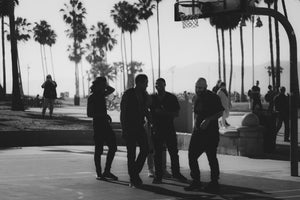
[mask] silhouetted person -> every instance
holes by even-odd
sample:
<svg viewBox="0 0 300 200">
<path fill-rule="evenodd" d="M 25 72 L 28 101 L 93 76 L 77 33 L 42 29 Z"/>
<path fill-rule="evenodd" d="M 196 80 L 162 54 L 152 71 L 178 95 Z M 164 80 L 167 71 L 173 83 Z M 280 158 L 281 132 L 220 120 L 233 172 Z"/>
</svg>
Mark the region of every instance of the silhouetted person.
<svg viewBox="0 0 300 200">
<path fill-rule="evenodd" d="M 122 97 L 121 104 L 121 111 L 120 116 L 121 120 L 122 130 L 123 137 L 126 142 L 127 150 L 127 157 L 128 171 L 130 179 L 130 186 L 135 187 L 139 186 L 143 183 L 139 175 L 144 165 L 147 156 L 149 151 L 147 136 L 144 127 L 145 121 L 145 117 L 149 115 L 149 111 L 147 107 L 147 95 L 146 89 L 148 85 L 148 77 L 144 74 L 139 74 L 135 79 L 135 87 L 129 89 L 125 91 Z M 137 144 L 140 148 L 140 151 L 136 159 L 136 150 Z"/>
<path fill-rule="evenodd" d="M 48 106 L 49 109 L 49 114 L 51 119 L 52 117 L 54 106 L 55 99 L 57 98 L 57 94 L 56 89 L 57 85 L 55 81 L 53 81 L 51 75 L 47 75 L 46 77 L 46 81 L 43 83 L 41 87 L 44 88 L 43 96 L 44 98 L 43 102 L 42 115 L 43 119 L 45 117 L 45 113 Z"/>
<path fill-rule="evenodd" d="M 229 116 L 229 111 L 231 108 L 231 104 L 230 97 L 226 89 L 226 84 L 223 82 L 220 83 L 220 88 L 217 93 L 217 94 L 220 98 L 222 105 L 225 110 L 224 109 L 223 114 L 221 118 L 221 125 L 222 127 L 226 127 L 230 125 L 229 124 L 226 120 Z"/>
<path fill-rule="evenodd" d="M 218 80 L 216 84 L 212 89 L 213 92 L 216 93 L 217 93 L 218 89 L 219 90 L 221 82 L 223 81 L 219 80 Z"/>
<path fill-rule="evenodd" d="M 114 180 L 118 180 L 118 177 L 111 173 L 111 165 L 115 155 L 116 150 L 117 152 L 116 138 L 115 134 L 110 124 L 111 123 L 111 119 L 107 112 L 106 101 L 106 97 L 115 91 L 115 89 L 108 85 L 105 77 L 97 77 L 93 83 L 90 89 L 92 94 L 88 98 L 88 103 L 87 112 L 89 117 L 93 117 L 94 141 L 95 142 L 94 161 L 96 169 L 97 179 L 100 180 L 106 180 L 106 178 L 110 178 Z M 103 153 L 103 148 L 105 142 L 108 147 L 108 150 L 104 172 L 102 174 L 101 163 L 101 156 Z"/>
<path fill-rule="evenodd" d="M 290 141 L 289 138 L 289 99 L 287 95 L 285 93 L 286 90 L 285 87 L 281 87 L 280 89 L 280 93 L 274 98 L 275 110 L 278 111 L 278 117 L 276 125 L 276 132 L 277 134 L 281 127 L 283 122 L 284 122 L 284 128 L 285 126 L 284 133 L 284 141 L 286 142 Z"/>
<path fill-rule="evenodd" d="M 222 106 L 220 99 L 216 94 L 208 90 L 207 89 L 207 81 L 203 78 L 199 78 L 196 83 L 195 89 L 196 91 L 196 98 L 194 104 L 194 109 L 195 123 L 194 128 L 190 142 L 188 153 L 189 162 L 189 166 L 191 171 L 190 174 L 193 180 L 189 186 L 184 188 L 187 191 L 193 191 L 200 190 L 202 186 L 200 179 L 200 172 L 198 163 L 198 159 L 204 152 L 206 153 L 211 171 L 211 182 L 205 187 L 205 191 L 214 193 L 219 191 L 219 185 L 218 181 L 220 172 L 219 167 L 217 156 L 217 148 L 219 141 L 219 135 L 218 118 L 221 117 L 224 109 Z"/>
<path fill-rule="evenodd" d="M 253 112 L 256 108 L 256 106 L 259 106 L 259 109 L 262 110 L 261 97 L 259 83 L 259 81 L 256 81 L 256 85 L 253 86 L 251 90 L 252 103 L 252 110 Z"/>
<path fill-rule="evenodd" d="M 276 92 L 273 90 L 271 85 L 268 86 L 268 91 L 266 95 L 265 96 L 266 103 L 267 101 L 269 104 L 268 109 L 269 111 L 273 111 L 274 107 L 274 97 L 276 96 Z"/>
<path fill-rule="evenodd" d="M 181 181 L 185 181 L 187 180 L 180 172 L 179 160 L 177 144 L 177 138 L 175 129 L 174 124 L 174 118 L 178 116 L 180 108 L 178 101 L 176 96 L 166 91 L 165 90 L 166 83 L 163 78 L 159 78 L 156 82 L 157 93 L 152 95 L 152 100 L 151 111 L 153 124 L 154 134 L 153 132 L 154 150 L 155 176 L 153 183 L 157 184 L 162 183 L 163 172 L 162 159 L 162 155 L 164 147 L 164 144 L 166 144 L 171 160 L 171 164 L 172 176 L 177 179 Z"/>
</svg>

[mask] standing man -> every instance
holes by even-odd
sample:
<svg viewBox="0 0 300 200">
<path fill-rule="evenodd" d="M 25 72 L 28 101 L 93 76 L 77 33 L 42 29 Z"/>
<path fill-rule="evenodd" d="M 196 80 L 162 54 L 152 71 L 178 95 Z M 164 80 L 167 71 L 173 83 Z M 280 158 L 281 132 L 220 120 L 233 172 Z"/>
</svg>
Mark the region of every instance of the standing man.
<svg viewBox="0 0 300 200">
<path fill-rule="evenodd" d="M 164 144 L 166 144 L 171 160 L 171 164 L 172 176 L 180 181 L 184 181 L 188 180 L 180 173 L 179 159 L 177 145 L 177 138 L 175 129 L 174 124 L 174 118 L 178 116 L 180 107 L 176 96 L 166 91 L 165 90 L 166 83 L 163 78 L 159 78 L 156 82 L 156 86 L 157 94 L 152 95 L 152 99 L 151 112 L 153 120 L 153 126 L 154 132 L 153 136 L 154 146 L 154 153 L 155 173 L 155 177 L 153 183 L 157 184 L 162 183 L 163 172 L 162 159 L 162 155 L 164 147 Z"/>
<path fill-rule="evenodd" d="M 106 180 L 107 177 L 114 180 L 118 180 L 118 177 L 111 173 L 111 165 L 115 155 L 116 150 L 117 152 L 116 138 L 115 134 L 110 124 L 111 123 L 111 119 L 107 112 L 106 101 L 106 97 L 115 91 L 115 89 L 108 85 L 105 77 L 97 77 L 93 83 L 90 89 L 92 94 L 89 96 L 88 100 L 87 113 L 88 117 L 93 117 L 94 140 L 95 144 L 94 161 L 96 169 L 96 173 L 97 175 L 96 179 L 101 180 Z M 104 173 L 102 173 L 101 166 L 101 156 L 103 153 L 103 149 L 104 141 L 108 147 L 108 151 L 106 159 L 106 163 Z"/>
<path fill-rule="evenodd" d="M 196 98 L 194 104 L 194 109 L 195 123 L 193 133 L 190 142 L 188 154 L 189 162 L 189 166 L 191 171 L 190 174 L 193 180 L 189 186 L 184 188 L 187 191 L 195 191 L 201 189 L 200 172 L 198 163 L 198 159 L 204 151 L 207 156 L 211 172 L 211 182 L 205 187 L 205 191 L 215 193 L 219 192 L 219 185 L 218 181 L 220 172 L 219 168 L 219 164 L 217 158 L 217 148 L 219 141 L 219 135 L 218 118 L 221 117 L 224 110 L 221 103 L 220 98 L 214 93 L 208 90 L 207 89 L 207 81 L 203 78 L 199 78 L 196 83 L 195 90 L 196 94 Z"/>
<path fill-rule="evenodd" d="M 261 96 L 260 91 L 259 82 L 257 79 L 256 84 L 256 85 L 252 87 L 251 94 L 253 102 L 252 107 L 252 111 L 254 111 L 255 110 L 257 105 L 258 105 L 260 110 L 262 110 Z"/>
<path fill-rule="evenodd" d="M 281 87 L 280 89 L 280 93 L 274 98 L 275 108 L 276 111 L 278 111 L 278 117 L 276 125 L 276 132 L 277 134 L 281 127 L 283 122 L 284 122 L 284 128 L 285 126 L 284 133 L 284 140 L 285 142 L 289 142 L 290 141 L 289 136 L 289 101 L 288 97 L 285 93 L 286 90 L 285 87 Z"/>
<path fill-rule="evenodd" d="M 148 93 L 147 95 L 146 89 L 148 85 L 148 77 L 144 74 L 139 74 L 135 79 L 135 87 L 129 89 L 125 91 L 122 97 L 121 104 L 121 111 L 120 116 L 121 120 L 122 130 L 123 137 L 126 142 L 127 150 L 127 157 L 128 171 L 130 178 L 130 187 L 137 187 L 141 185 L 142 181 L 139 175 L 144 165 L 147 156 L 149 151 L 147 136 L 144 127 L 145 121 L 145 117 L 149 117 L 149 113 L 147 103 Z M 136 159 L 136 148 L 137 144 L 140 149 L 140 151 Z"/>
<path fill-rule="evenodd" d="M 47 75 L 46 77 L 46 81 L 43 83 L 41 87 L 44 89 L 43 96 L 44 98 L 42 112 L 42 116 L 44 119 L 47 106 L 49 109 L 49 113 L 51 119 L 52 117 L 54 106 L 54 102 L 57 97 L 57 94 L 56 89 L 57 85 L 55 81 L 53 81 L 51 75 Z"/>
<path fill-rule="evenodd" d="M 274 103 L 274 97 L 276 96 L 276 92 L 273 90 L 271 85 L 268 86 L 268 91 L 266 95 L 265 96 L 265 100 L 269 103 L 268 110 L 269 111 L 273 111 Z"/>
</svg>

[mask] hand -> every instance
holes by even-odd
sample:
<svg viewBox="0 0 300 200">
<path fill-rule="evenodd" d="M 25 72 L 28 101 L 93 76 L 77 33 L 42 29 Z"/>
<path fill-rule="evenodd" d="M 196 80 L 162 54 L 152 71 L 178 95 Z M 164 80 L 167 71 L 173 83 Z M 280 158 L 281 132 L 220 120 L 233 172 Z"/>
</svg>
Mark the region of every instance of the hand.
<svg viewBox="0 0 300 200">
<path fill-rule="evenodd" d="M 107 119 L 109 123 L 112 123 L 112 118 L 108 115 L 107 114 Z"/>
<path fill-rule="evenodd" d="M 200 129 L 206 129 L 210 122 L 210 120 L 208 119 L 206 119 L 202 121 L 200 125 Z"/>
</svg>

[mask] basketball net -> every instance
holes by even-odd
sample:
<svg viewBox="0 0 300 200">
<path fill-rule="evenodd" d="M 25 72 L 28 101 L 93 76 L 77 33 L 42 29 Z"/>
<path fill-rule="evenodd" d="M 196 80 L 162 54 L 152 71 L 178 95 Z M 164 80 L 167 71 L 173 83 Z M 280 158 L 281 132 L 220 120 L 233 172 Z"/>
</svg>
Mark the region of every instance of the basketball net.
<svg viewBox="0 0 300 200">
<path fill-rule="evenodd" d="M 180 16 L 182 23 L 182 25 L 184 29 L 187 28 L 195 28 L 199 26 L 198 21 L 198 15 L 185 15 L 184 14 L 180 15 Z"/>
</svg>

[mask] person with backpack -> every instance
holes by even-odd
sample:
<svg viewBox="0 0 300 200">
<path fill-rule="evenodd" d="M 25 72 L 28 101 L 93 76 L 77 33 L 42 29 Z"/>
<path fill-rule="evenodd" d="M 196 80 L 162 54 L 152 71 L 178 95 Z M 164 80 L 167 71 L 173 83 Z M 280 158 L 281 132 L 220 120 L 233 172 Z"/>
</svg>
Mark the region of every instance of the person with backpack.
<svg viewBox="0 0 300 200">
<path fill-rule="evenodd" d="M 97 180 L 107 180 L 107 178 L 114 180 L 118 180 L 118 177 L 111 173 L 111 166 L 114 158 L 116 150 L 117 152 L 116 136 L 110 124 L 112 120 L 107 113 L 106 101 L 106 97 L 115 91 L 115 89 L 108 85 L 105 77 L 97 77 L 93 83 L 90 89 L 92 94 L 88 97 L 87 112 L 88 117 L 93 117 L 94 140 L 95 144 L 94 159 L 96 170 Z M 102 174 L 101 163 L 101 156 L 103 153 L 103 149 L 104 141 L 108 147 L 108 150 L 104 172 Z"/>
</svg>

